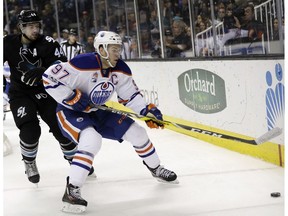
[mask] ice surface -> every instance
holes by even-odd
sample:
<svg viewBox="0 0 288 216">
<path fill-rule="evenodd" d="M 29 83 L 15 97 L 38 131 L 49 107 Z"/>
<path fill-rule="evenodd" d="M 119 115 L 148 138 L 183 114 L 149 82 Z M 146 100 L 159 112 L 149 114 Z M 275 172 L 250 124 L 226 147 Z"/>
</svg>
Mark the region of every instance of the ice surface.
<svg viewBox="0 0 288 216">
<path fill-rule="evenodd" d="M 82 215 L 105 216 L 220 216 L 284 216 L 284 169 L 257 159 L 221 148 L 169 130 L 146 129 L 157 150 L 163 165 L 177 173 L 180 183 L 179 185 L 170 185 L 157 182 L 143 164 L 130 144 L 126 142 L 120 143 L 113 141 L 103 140 L 102 148 L 94 161 L 94 167 L 98 179 L 88 178 L 82 190 L 82 195 L 88 202 L 87 211 Z M 13 153 L 3 158 L 4 169 L 3 174 L 4 184 L 3 188 L 4 216 L 65 216 L 70 215 L 60 211 L 62 204 L 61 200 L 65 186 L 65 179 L 69 171 L 69 165 L 63 158 L 59 145 L 48 130 L 46 124 L 42 122 L 42 134 L 37 159 L 37 163 L 41 178 L 38 188 L 27 180 L 24 170 L 24 165 L 21 160 L 18 134 L 19 132 L 14 125 L 11 113 L 7 113 L 4 123 L 4 131 L 10 140 L 13 148 Z M 271 192 L 279 192 L 283 195 L 278 198 L 269 197 Z M 145 127 L 143 123 L 139 123 Z"/>
</svg>

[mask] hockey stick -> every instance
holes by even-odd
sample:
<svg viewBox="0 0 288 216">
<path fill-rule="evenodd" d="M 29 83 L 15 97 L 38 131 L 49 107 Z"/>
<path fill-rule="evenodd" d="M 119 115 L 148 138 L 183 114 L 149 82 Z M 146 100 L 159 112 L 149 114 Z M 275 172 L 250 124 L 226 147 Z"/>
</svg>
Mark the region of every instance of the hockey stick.
<svg viewBox="0 0 288 216">
<path fill-rule="evenodd" d="M 105 106 L 100 105 L 95 107 L 95 108 L 115 113 L 122 115 L 125 115 L 130 117 L 139 119 L 144 120 L 152 120 L 160 123 L 164 125 L 172 125 L 178 128 L 179 128 L 194 132 L 208 135 L 216 137 L 230 140 L 244 143 L 254 145 L 256 145 L 264 143 L 281 134 L 283 130 L 278 127 L 274 128 L 271 130 L 262 135 L 256 139 L 255 140 L 251 139 L 245 139 L 229 135 L 216 132 L 202 129 L 185 125 L 165 120 L 161 121 L 152 117 L 144 116 L 132 112 L 124 111 Z"/>
</svg>

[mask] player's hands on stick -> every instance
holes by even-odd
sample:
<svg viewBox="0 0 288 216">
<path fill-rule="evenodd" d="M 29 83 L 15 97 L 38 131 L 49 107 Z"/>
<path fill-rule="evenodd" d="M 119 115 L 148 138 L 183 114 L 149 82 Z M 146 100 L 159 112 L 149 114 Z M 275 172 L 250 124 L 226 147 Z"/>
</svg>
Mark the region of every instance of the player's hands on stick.
<svg viewBox="0 0 288 216">
<path fill-rule="evenodd" d="M 74 89 L 76 90 L 73 90 L 73 94 L 69 97 L 68 98 L 63 100 L 63 103 L 72 107 L 73 110 L 78 111 L 85 111 L 89 109 L 90 109 L 89 102 L 89 98 L 87 94 L 83 93 L 78 89 Z"/>
<path fill-rule="evenodd" d="M 24 74 L 22 75 L 21 80 L 23 82 L 27 85 L 31 86 L 35 86 L 38 85 L 41 80 L 42 80 L 42 76 L 46 69 L 43 67 L 36 67 L 38 68 L 34 68 L 28 71 Z"/>
<path fill-rule="evenodd" d="M 157 119 L 157 120 L 151 120 L 153 119 L 147 120 L 145 121 L 148 127 L 152 128 L 156 128 L 158 129 L 159 127 L 163 129 L 164 127 L 164 126 L 161 122 L 157 121 L 158 120 L 163 121 L 163 119 L 161 111 L 153 104 L 150 104 L 145 107 L 145 108 L 141 110 L 140 114 L 144 116 L 148 116 Z"/>
</svg>

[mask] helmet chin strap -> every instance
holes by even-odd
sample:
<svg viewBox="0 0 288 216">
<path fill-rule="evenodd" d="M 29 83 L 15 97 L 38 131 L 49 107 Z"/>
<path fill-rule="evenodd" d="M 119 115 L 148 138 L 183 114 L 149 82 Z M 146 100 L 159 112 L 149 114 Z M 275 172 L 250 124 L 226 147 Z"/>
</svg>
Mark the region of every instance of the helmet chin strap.
<svg viewBox="0 0 288 216">
<path fill-rule="evenodd" d="M 34 41 L 29 38 L 28 37 L 24 32 L 24 27 L 22 26 L 20 26 L 21 32 L 24 38 L 28 40 L 30 42 Z"/>
<path fill-rule="evenodd" d="M 112 65 L 112 64 L 109 59 L 109 55 L 108 50 L 104 48 L 105 52 L 106 52 L 107 56 L 105 57 L 99 53 L 101 57 L 105 59 L 109 65 L 109 66 L 113 68 L 117 65 Z"/>
<path fill-rule="evenodd" d="M 113 68 L 114 67 L 117 65 L 112 65 L 112 64 L 108 58 L 105 58 L 105 59 L 109 65 L 109 66 Z"/>
<path fill-rule="evenodd" d="M 26 34 L 22 33 L 23 37 L 29 41 L 32 42 L 34 40 L 29 39 Z"/>
</svg>

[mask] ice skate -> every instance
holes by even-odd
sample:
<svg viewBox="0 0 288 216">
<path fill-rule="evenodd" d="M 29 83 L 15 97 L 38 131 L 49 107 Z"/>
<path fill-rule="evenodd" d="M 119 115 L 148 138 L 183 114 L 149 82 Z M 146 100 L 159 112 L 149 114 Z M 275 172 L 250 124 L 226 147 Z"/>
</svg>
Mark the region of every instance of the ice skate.
<svg viewBox="0 0 288 216">
<path fill-rule="evenodd" d="M 65 192 L 62 199 L 63 202 L 63 206 L 62 210 L 63 212 L 76 213 L 82 213 L 86 211 L 87 204 L 88 204 L 86 200 L 84 200 L 81 196 L 81 190 L 80 188 L 69 183 L 69 177 L 67 177 L 67 183 L 66 187 Z"/>
<path fill-rule="evenodd" d="M 143 161 L 144 165 L 148 168 L 154 178 L 155 178 L 160 182 L 173 184 L 177 184 L 180 182 L 177 180 L 177 176 L 174 172 L 167 169 L 160 165 L 157 167 L 153 169 L 151 168 Z"/>
<path fill-rule="evenodd" d="M 88 174 L 88 176 L 93 178 L 97 178 L 96 173 L 94 171 L 94 167 L 92 166 Z"/>
<path fill-rule="evenodd" d="M 36 161 L 36 160 L 31 161 L 23 160 L 25 165 L 25 172 L 27 176 L 29 181 L 36 184 L 40 181 L 40 176 L 37 168 Z"/>
</svg>

